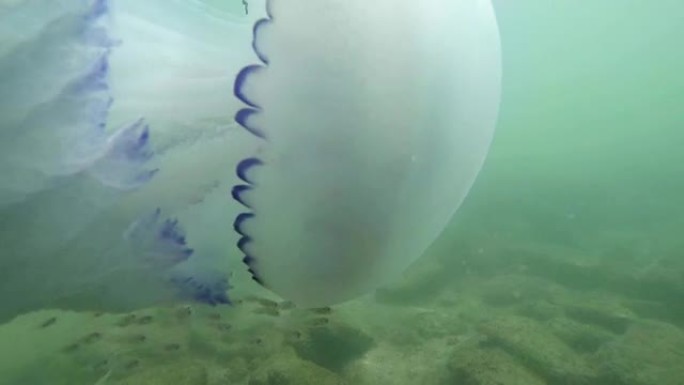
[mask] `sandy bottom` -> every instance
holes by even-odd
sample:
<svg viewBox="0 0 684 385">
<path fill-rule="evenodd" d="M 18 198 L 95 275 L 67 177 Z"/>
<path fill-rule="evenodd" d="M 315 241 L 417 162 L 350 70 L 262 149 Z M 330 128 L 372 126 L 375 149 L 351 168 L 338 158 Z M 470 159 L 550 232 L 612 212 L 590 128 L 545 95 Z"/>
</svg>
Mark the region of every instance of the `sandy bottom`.
<svg viewBox="0 0 684 385">
<path fill-rule="evenodd" d="M 127 314 L 80 313 L 46 310 L 22 316 L 0 327 L 0 384 L 99 385 L 326 385 L 330 384 L 371 385 L 484 385 L 589 384 L 622 385 L 681 385 L 684 374 L 684 315 L 681 306 L 681 271 L 655 266 L 637 270 L 584 260 L 572 252 L 539 246 L 516 247 L 509 244 L 496 248 L 462 248 L 460 258 L 428 257 L 410 270 L 402 281 L 360 300 L 339 307 L 306 311 L 292 308 L 288 303 L 265 297 L 242 298 L 232 307 L 183 306 L 143 310 Z"/>
</svg>

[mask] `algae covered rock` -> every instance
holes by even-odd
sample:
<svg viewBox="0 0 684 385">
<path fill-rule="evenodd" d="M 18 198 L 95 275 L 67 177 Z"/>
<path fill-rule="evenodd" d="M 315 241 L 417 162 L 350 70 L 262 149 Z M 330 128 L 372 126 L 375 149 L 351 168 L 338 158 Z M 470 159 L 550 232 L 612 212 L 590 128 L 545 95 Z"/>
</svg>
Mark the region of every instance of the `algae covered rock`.
<svg viewBox="0 0 684 385">
<path fill-rule="evenodd" d="M 577 322 L 570 319 L 560 317 L 550 320 L 544 324 L 549 330 L 549 331 L 562 340 L 575 351 L 579 353 L 593 353 L 603 345 L 613 340 L 615 335 L 599 327 Z"/>
<path fill-rule="evenodd" d="M 112 383 L 112 385 L 167 385 L 171 384 L 176 385 L 208 385 L 208 375 L 205 367 L 196 362 L 190 361 L 182 362 L 172 362 L 166 365 L 159 365 L 146 369 L 142 369 L 127 377 Z"/>
<path fill-rule="evenodd" d="M 604 345 L 596 354 L 594 358 L 598 363 L 602 382 L 609 384 L 632 385 L 681 385 L 684 381 L 684 332 L 674 326 L 665 323 L 655 322 L 638 323 L 628 329 L 625 335 L 611 343 Z"/>
<path fill-rule="evenodd" d="M 281 355 L 275 357 L 261 365 L 259 369 L 249 377 L 247 385 L 347 385 L 338 375 L 326 369 L 309 362 L 297 358 L 293 355 Z"/>
<path fill-rule="evenodd" d="M 564 307 L 565 314 L 576 321 L 601 327 L 614 333 L 623 334 L 635 318 L 634 314 L 628 309 L 624 307 L 615 300 L 596 298 L 583 300 L 581 304 L 576 302 L 571 303 L 567 303 Z"/>
<path fill-rule="evenodd" d="M 347 367 L 344 372 L 344 376 L 350 385 L 446 385 L 451 384 L 447 366 L 457 341 L 449 339 L 433 339 L 410 347 L 403 345 L 397 345 L 381 342 L 364 356 Z"/>
<path fill-rule="evenodd" d="M 561 340 L 540 324 L 532 320 L 514 316 L 508 316 L 495 319 L 481 324 L 479 330 L 486 338 L 489 345 L 500 348 L 515 358 L 527 368 L 539 374 L 553 384 L 573 385 L 584 384 L 594 384 L 595 372 L 588 363 Z"/>
<path fill-rule="evenodd" d="M 361 357 L 374 346 L 375 342 L 371 337 L 361 331 L 339 323 L 331 323 L 329 324 L 310 328 L 298 339 L 291 342 L 297 354 L 301 359 L 309 361 L 329 370 L 339 372 L 347 365 L 353 361 Z"/>
<path fill-rule="evenodd" d="M 499 348 L 469 348 L 467 349 L 461 349 L 454 354 L 448 366 L 452 377 L 452 384 L 465 385 L 543 385 L 548 384 L 536 374 L 526 368 L 518 362 L 511 356 Z"/>
</svg>

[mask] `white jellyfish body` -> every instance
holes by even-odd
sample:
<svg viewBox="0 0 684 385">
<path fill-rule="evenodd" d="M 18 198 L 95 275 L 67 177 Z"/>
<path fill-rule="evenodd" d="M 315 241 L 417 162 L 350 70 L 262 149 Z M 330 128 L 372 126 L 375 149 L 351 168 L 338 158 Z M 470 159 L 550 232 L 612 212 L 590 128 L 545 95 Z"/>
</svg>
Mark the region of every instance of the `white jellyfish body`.
<svg viewBox="0 0 684 385">
<path fill-rule="evenodd" d="M 263 140 L 258 153 L 239 164 L 236 172 L 247 183 L 237 186 L 233 195 L 252 211 L 238 216 L 234 227 L 242 236 L 239 246 L 256 281 L 302 306 L 323 306 L 342 302 L 372 290 L 398 274 L 422 254 L 444 228 L 468 192 L 485 159 L 494 130 L 500 95 L 500 45 L 494 13 L 490 0 L 344 1 L 275 0 L 268 2 L 267 18 L 255 23 L 254 48 L 261 62 L 246 67 L 236 78 L 235 95 L 246 104 L 236 115 L 237 122 Z"/>
<path fill-rule="evenodd" d="M 493 134 L 500 93 L 500 53 L 497 27 L 490 0 L 284 0 L 213 3 L 203 0 L 72 0 L 0 0 L 0 245 L 0 322 L 20 313 L 46 307 L 114 311 L 191 300 L 217 305 L 230 302 L 226 291 L 247 276 L 228 283 L 229 272 L 248 270 L 259 283 L 301 306 L 322 306 L 343 302 L 370 291 L 401 273 L 438 236 L 466 195 L 484 161 Z"/>
</svg>

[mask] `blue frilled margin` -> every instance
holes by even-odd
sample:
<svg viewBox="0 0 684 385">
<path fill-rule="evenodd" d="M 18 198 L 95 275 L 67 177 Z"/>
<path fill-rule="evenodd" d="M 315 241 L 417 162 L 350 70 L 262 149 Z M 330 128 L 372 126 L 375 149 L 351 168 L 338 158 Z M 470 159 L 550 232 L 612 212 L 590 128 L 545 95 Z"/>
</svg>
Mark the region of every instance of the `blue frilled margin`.
<svg viewBox="0 0 684 385">
<path fill-rule="evenodd" d="M 234 96 L 248 106 L 236 112 L 235 121 L 246 130 L 261 140 L 267 140 L 266 134 L 262 128 L 257 126 L 251 118 L 261 112 L 261 108 L 256 101 L 249 99 L 245 92 L 245 85 L 248 78 L 265 69 L 269 64 L 269 59 L 259 45 L 259 34 L 265 26 L 273 22 L 270 0 L 266 1 L 266 11 L 267 17 L 259 20 L 254 24 L 252 47 L 261 63 L 244 67 L 237 75 L 234 85 Z M 264 286 L 264 282 L 257 270 L 257 264 L 254 256 L 249 253 L 248 246 L 253 240 L 246 230 L 246 224 L 256 216 L 246 196 L 255 186 L 254 182 L 250 177 L 250 169 L 264 164 L 260 158 L 248 157 L 237 164 L 236 175 L 245 183 L 234 186 L 232 190 L 232 197 L 251 211 L 239 214 L 234 222 L 234 229 L 240 236 L 237 246 L 244 255 L 243 262 L 248 266 L 248 270 L 252 276 L 253 280 Z"/>
</svg>

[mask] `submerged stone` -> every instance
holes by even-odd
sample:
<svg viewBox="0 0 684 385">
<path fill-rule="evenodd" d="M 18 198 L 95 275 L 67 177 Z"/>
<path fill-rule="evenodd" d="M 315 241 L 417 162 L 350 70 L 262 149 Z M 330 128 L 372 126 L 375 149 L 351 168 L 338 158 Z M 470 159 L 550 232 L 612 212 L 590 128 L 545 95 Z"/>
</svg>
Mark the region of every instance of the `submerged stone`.
<svg viewBox="0 0 684 385">
<path fill-rule="evenodd" d="M 669 324 L 657 322 L 645 322 L 631 326 L 625 334 L 613 342 L 606 344 L 595 354 L 594 359 L 598 365 L 602 383 L 626 385 L 681 385 L 684 378 L 684 332 L 676 327 Z"/>
<path fill-rule="evenodd" d="M 346 366 L 353 361 L 361 357 L 375 345 L 374 339 L 363 332 L 345 325 L 337 324 L 329 324 L 328 326 L 311 328 L 304 334 L 303 338 L 292 341 L 292 345 L 299 357 L 305 360 L 310 361 L 322 367 L 335 372 L 339 372 Z"/>
<path fill-rule="evenodd" d="M 560 339 L 552 334 L 540 324 L 532 320 L 513 316 L 507 316 L 483 323 L 478 330 L 486 337 L 489 345 L 500 348 L 514 357 L 527 368 L 539 374 L 553 384 L 566 385 L 593 384 L 596 376 L 594 370 L 580 355 L 575 352 Z"/>
<path fill-rule="evenodd" d="M 338 375 L 326 369 L 307 361 L 297 359 L 293 357 L 277 356 L 273 359 L 266 362 L 254 373 L 250 377 L 246 385 L 351 385 L 342 380 Z"/>
<path fill-rule="evenodd" d="M 132 375 L 128 377 L 112 383 L 112 385 L 167 385 L 171 384 L 176 385 L 208 385 L 208 375 L 206 369 L 199 363 L 189 361 L 187 362 L 174 362 L 167 365 L 162 365 L 138 371 Z"/>
<path fill-rule="evenodd" d="M 522 365 L 514 358 L 501 349 L 497 348 L 469 348 L 459 350 L 451 359 L 448 365 L 452 379 L 451 384 L 466 385 L 543 385 L 548 384 L 542 378 Z"/>
</svg>

